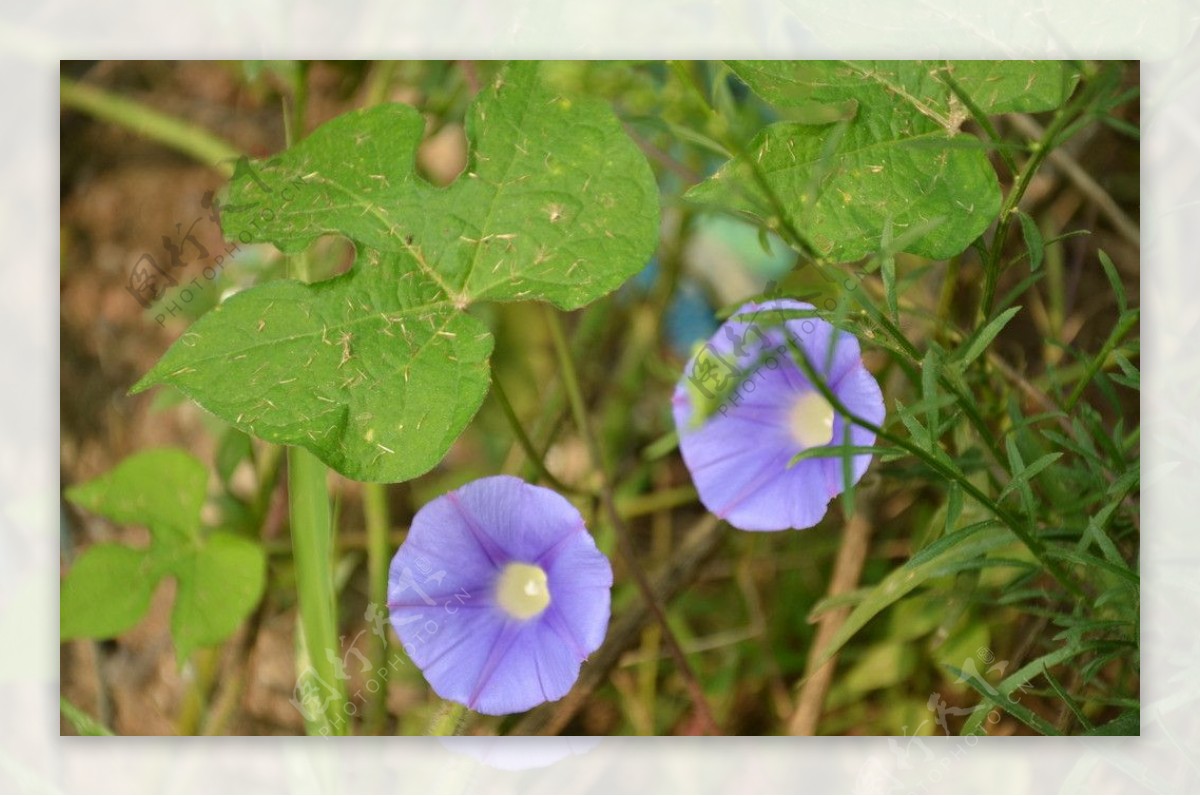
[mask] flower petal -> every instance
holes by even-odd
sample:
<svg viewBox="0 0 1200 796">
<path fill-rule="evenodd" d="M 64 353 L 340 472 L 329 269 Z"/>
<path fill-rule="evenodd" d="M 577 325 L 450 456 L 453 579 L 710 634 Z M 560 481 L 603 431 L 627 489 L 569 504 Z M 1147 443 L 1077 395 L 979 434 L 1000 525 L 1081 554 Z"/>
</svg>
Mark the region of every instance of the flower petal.
<svg viewBox="0 0 1200 796">
<path fill-rule="evenodd" d="M 817 373 L 826 377 L 831 390 L 857 414 L 878 424 L 883 418 L 882 397 L 875 379 L 863 368 L 858 340 L 819 318 L 779 319 L 769 311 L 813 309 L 803 302 L 786 299 L 743 305 L 709 342 L 709 350 L 728 362 L 736 361 L 739 387 L 697 427 L 694 423 L 696 409 L 690 384 L 699 359 L 694 356 L 677 386 L 673 400 L 673 411 L 680 438 L 680 451 L 706 508 L 742 530 L 762 531 L 812 527 L 825 515 L 829 501 L 843 490 L 840 456 L 806 459 L 789 468 L 790 460 L 804 448 L 793 435 L 788 416 L 797 399 L 816 390 L 790 353 L 779 358 L 777 367 L 767 367 L 768 355 L 784 343 L 785 333 L 801 348 Z M 873 445 L 874 435 L 858 426 L 850 431 L 851 444 Z M 862 454 L 852 461 L 855 482 L 869 466 L 871 456 Z M 832 446 L 844 443 L 842 418 L 834 416 Z M 760 335 L 749 331 L 752 326 L 764 331 Z"/>
<path fill-rule="evenodd" d="M 389 568 L 389 606 L 407 604 L 418 605 L 440 602 L 441 598 L 451 596 L 463 588 L 476 593 L 489 589 L 497 576 L 497 566 L 487 548 L 480 544 L 478 532 L 471 529 L 472 523 L 448 496 L 442 496 L 427 504 L 417 512 L 405 541 L 394 557 Z"/>
<path fill-rule="evenodd" d="M 875 378 L 861 365 L 851 370 L 838 383 L 835 393 L 848 410 L 857 416 L 878 426 L 884 421 L 885 411 L 881 390 Z M 831 481 L 834 485 L 834 495 L 839 494 L 845 489 L 841 457 L 822 460 L 830 473 Z M 850 446 L 872 446 L 876 439 L 875 433 L 857 424 L 850 423 Z M 868 454 L 860 454 L 853 457 L 852 468 L 852 483 L 857 483 L 868 469 L 872 456 Z M 844 431 L 847 421 L 838 414 L 834 422 L 832 446 L 844 445 Z"/>
<path fill-rule="evenodd" d="M 787 444 L 786 431 L 755 424 L 731 415 L 727 418 L 716 416 L 701 428 L 689 434 L 681 434 L 680 447 L 702 502 L 714 514 L 745 530 L 779 530 L 790 527 L 792 497 L 788 495 L 781 502 L 779 491 L 771 487 L 788 475 L 787 464 L 796 451 Z M 812 491 L 808 496 L 823 497 L 823 484 L 820 491 Z M 766 502 L 760 497 L 769 493 L 772 499 Z"/>
<path fill-rule="evenodd" d="M 565 536 L 580 531 L 585 525 L 579 512 L 569 501 L 550 489 L 529 484 L 518 478 L 510 476 L 493 476 L 476 480 L 450 493 L 462 513 L 471 519 L 473 525 L 486 531 L 482 533 L 494 547 L 492 554 L 499 564 L 515 561 L 533 562 Z"/>
<path fill-rule="evenodd" d="M 495 609 L 485 604 L 439 607 L 421 612 L 393 612 L 392 621 L 406 653 L 422 671 L 426 679 L 439 696 L 467 705 L 475 692 L 482 671 L 506 627 L 511 624 Z"/>
<path fill-rule="evenodd" d="M 607 558 L 600 552 L 589 534 L 584 532 L 579 534 L 575 542 L 562 548 L 552 562 L 547 565 L 547 571 L 551 600 L 547 613 L 560 618 L 578 647 L 576 651 L 581 659 L 596 650 L 604 639 L 610 617 L 611 589 L 613 578 L 612 568 Z"/>
<path fill-rule="evenodd" d="M 505 649 L 497 645 L 497 657 L 492 667 L 482 672 L 471 708 L 482 713 L 494 715 L 525 711 L 543 702 L 560 699 L 568 692 L 578 677 L 582 661 L 545 621 L 533 620 L 518 628 L 513 642 Z"/>
<path fill-rule="evenodd" d="M 522 711 L 565 694 L 577 678 L 581 661 L 602 643 L 609 619 L 612 570 L 586 530 L 579 512 L 560 495 L 511 477 L 499 476 L 473 482 L 428 504 L 418 512 L 408 537 L 392 561 L 389 585 L 390 617 L 406 651 L 438 694 L 483 713 L 498 714 Z M 551 603 L 539 614 L 521 619 L 504 610 L 496 597 L 497 583 L 506 566 L 519 562 L 543 568 Z"/>
</svg>

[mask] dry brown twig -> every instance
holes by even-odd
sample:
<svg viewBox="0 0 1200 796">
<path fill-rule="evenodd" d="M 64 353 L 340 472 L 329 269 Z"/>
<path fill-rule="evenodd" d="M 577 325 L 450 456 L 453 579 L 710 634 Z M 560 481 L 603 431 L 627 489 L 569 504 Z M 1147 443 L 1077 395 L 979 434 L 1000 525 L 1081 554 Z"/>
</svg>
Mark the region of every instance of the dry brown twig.
<svg viewBox="0 0 1200 796">
<path fill-rule="evenodd" d="M 835 672 L 838 656 L 834 655 L 821 664 L 822 655 L 850 613 L 850 607 L 846 606 L 825 613 L 818 620 L 817 632 L 809 653 L 805 675 L 795 710 L 788 723 L 788 732 L 792 735 L 814 735 L 823 711 L 824 702 Z M 849 520 L 836 558 L 828 592 L 829 598 L 852 592 L 858 585 L 869 547 L 873 523 L 860 508 Z"/>
</svg>

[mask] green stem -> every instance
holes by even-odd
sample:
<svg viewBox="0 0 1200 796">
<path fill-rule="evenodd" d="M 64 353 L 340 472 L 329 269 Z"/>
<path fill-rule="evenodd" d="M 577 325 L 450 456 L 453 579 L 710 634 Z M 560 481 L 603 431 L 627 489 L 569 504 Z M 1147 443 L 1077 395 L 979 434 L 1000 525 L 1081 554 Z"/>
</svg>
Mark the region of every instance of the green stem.
<svg viewBox="0 0 1200 796">
<path fill-rule="evenodd" d="M 397 62 L 393 60 L 376 61 L 367 79 L 363 107 L 372 107 L 387 100 L 391 83 L 397 67 Z"/>
<path fill-rule="evenodd" d="M 317 722 L 320 734 L 347 735 L 347 717 L 342 711 L 346 701 L 345 685 L 334 663 L 341 660 L 335 613 L 335 597 L 332 573 L 332 526 L 325 467 L 315 455 L 303 448 L 291 447 L 287 450 L 292 542 L 300 616 L 312 668 L 322 687 L 331 691 L 323 697 L 325 715 Z"/>
<path fill-rule="evenodd" d="M 958 404 L 997 465 L 1003 470 L 1006 475 L 1010 475 L 1007 460 L 1001 453 L 999 444 L 978 409 L 977 402 L 974 398 L 966 395 L 945 374 L 938 374 L 938 384 L 958 399 Z M 862 288 L 862 283 L 847 291 L 912 362 L 920 364 L 923 358 L 921 352 L 909 341 L 900 328 L 891 321 L 884 312 L 873 303 Z M 823 266 L 816 266 L 819 273 L 823 273 Z M 920 388 L 920 381 L 913 381 L 915 387 Z"/>
<path fill-rule="evenodd" d="M 720 728 L 684 652 L 668 622 L 666 615 L 639 561 L 627 526 L 614 500 L 611 480 L 596 437 L 591 428 L 578 377 L 561 321 L 553 308 L 543 304 L 543 309 L 576 426 L 586 445 L 592 464 L 600 478 L 602 507 L 616 534 L 619 549 L 642 597 L 661 629 L 662 637 L 677 667 L 691 698 L 697 715 L 712 733 L 721 734 Z"/>
<path fill-rule="evenodd" d="M 206 647 L 195 650 L 191 657 L 190 682 L 184 696 L 176 723 L 176 732 L 182 736 L 196 735 L 207 710 L 210 695 L 218 669 L 220 648 Z"/>
<path fill-rule="evenodd" d="M 961 255 L 956 255 L 948 260 L 946 270 L 939 295 L 937 313 L 938 326 L 935 330 L 935 336 L 939 338 L 944 345 L 947 341 L 946 330 L 950 324 L 959 274 L 961 267 Z"/>
<path fill-rule="evenodd" d="M 985 285 L 981 299 L 979 315 L 983 324 L 990 318 L 1003 250 L 1017 206 L 1041 165 L 1057 145 L 1065 130 L 1074 122 L 1080 119 L 1097 92 L 1103 87 L 1104 81 L 1097 78 L 1089 83 L 1074 102 L 1059 110 L 1041 138 L 1032 146 L 1032 154 L 1018 174 L 1016 182 L 1003 202 L 985 267 Z"/>
<path fill-rule="evenodd" d="M 539 478 L 545 481 L 557 491 L 570 494 L 581 494 L 581 491 L 563 483 L 548 470 L 536 448 L 524 429 L 504 389 L 498 374 L 493 373 L 492 383 L 494 396 L 502 409 L 518 443 L 524 452 L 529 462 L 536 470 Z"/>
<path fill-rule="evenodd" d="M 264 442 L 259 453 L 253 458 L 258 482 L 258 487 L 253 499 L 252 505 L 254 514 L 260 526 L 265 522 L 271 507 L 272 497 L 276 488 L 281 464 L 283 457 L 283 447 L 277 444 Z"/>
<path fill-rule="evenodd" d="M 1140 314 L 1137 310 L 1126 313 L 1121 317 L 1100 351 L 1089 363 L 1083 377 L 1076 384 L 1062 409 L 1068 414 L 1071 413 L 1084 391 L 1104 364 L 1109 355 L 1131 329 L 1138 324 Z"/>
<path fill-rule="evenodd" d="M 373 612 L 387 612 L 388 573 L 390 560 L 389 553 L 389 520 L 385 486 L 377 483 L 362 483 L 363 501 L 366 524 L 369 603 Z M 388 644 L 386 636 L 373 634 L 371 638 L 371 649 L 370 656 L 380 687 L 371 696 L 366 711 L 364 731 L 368 734 L 379 735 L 383 730 L 387 715 L 386 699 L 389 668 L 386 661 Z"/>
<path fill-rule="evenodd" d="M 659 490 L 645 495 L 639 495 L 616 499 L 617 507 L 623 518 L 628 519 L 696 503 L 698 499 L 698 495 L 694 486 L 690 485 Z"/>
<path fill-rule="evenodd" d="M 460 735 L 465 728 L 468 711 L 466 707 L 458 703 L 447 701 L 429 725 L 426 735 L 431 736 L 447 736 Z"/>
<path fill-rule="evenodd" d="M 337 627 L 337 603 L 333 572 L 333 515 L 329 498 L 326 467 L 313 453 L 301 447 L 289 447 L 287 451 L 291 529 L 299 611 L 308 661 L 322 688 L 329 689 L 321 698 L 321 715 L 308 724 L 321 735 L 347 735 L 349 721 L 343 707 L 347 704 L 346 682 L 341 678 L 341 649 Z M 287 258 L 290 276 L 304 282 L 310 281 L 310 264 L 308 252 Z M 291 147 L 303 135 L 303 127 L 285 116 L 287 145 Z M 306 70 L 299 69 L 296 89 L 298 107 L 303 105 Z"/>
<path fill-rule="evenodd" d="M 765 197 L 774 216 L 766 219 L 766 226 L 784 238 L 807 262 L 821 262 L 821 257 L 818 251 L 793 223 L 785 205 L 770 183 L 757 158 L 751 156 L 730 128 L 728 122 L 713 105 L 703 86 L 700 76 L 696 74 L 697 62 L 671 61 L 671 66 L 686 89 L 690 89 L 700 101 L 702 108 L 712 123 L 713 132 L 734 160 L 742 163 L 747 167 L 762 197 L 756 197 L 747 191 L 745 195 L 751 202 Z M 739 184 L 734 183 L 736 190 L 744 190 Z"/>
<path fill-rule="evenodd" d="M 307 82 L 309 67 L 309 61 L 299 60 L 296 64 L 295 78 L 293 88 L 293 100 L 290 113 L 284 118 L 288 125 L 286 132 L 286 136 L 290 146 L 304 137 L 306 129 L 307 103 Z"/>
<path fill-rule="evenodd" d="M 102 120 L 116 124 L 138 135 L 165 145 L 218 170 L 226 177 L 232 176 L 235 162 L 241 155 L 237 148 L 205 130 L 150 108 L 136 101 L 108 93 L 100 89 L 63 78 L 60 82 L 60 99 L 63 106 L 82 111 Z"/>
</svg>

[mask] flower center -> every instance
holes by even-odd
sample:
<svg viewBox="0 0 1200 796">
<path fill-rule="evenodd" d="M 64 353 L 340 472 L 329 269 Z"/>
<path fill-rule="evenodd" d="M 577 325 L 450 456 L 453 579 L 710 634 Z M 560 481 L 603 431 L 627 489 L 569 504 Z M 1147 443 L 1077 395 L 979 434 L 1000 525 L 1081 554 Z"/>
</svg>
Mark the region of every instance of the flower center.
<svg viewBox="0 0 1200 796">
<path fill-rule="evenodd" d="M 800 396 L 789 411 L 788 418 L 788 427 L 794 440 L 805 448 L 826 445 L 832 441 L 833 433 L 834 410 L 830 403 L 819 393 L 814 391 Z"/>
<path fill-rule="evenodd" d="M 514 562 L 505 566 L 500 575 L 496 588 L 496 599 L 501 608 L 513 618 L 525 620 L 538 615 L 550 604 L 551 596 L 548 587 L 546 571 L 536 565 Z"/>
</svg>

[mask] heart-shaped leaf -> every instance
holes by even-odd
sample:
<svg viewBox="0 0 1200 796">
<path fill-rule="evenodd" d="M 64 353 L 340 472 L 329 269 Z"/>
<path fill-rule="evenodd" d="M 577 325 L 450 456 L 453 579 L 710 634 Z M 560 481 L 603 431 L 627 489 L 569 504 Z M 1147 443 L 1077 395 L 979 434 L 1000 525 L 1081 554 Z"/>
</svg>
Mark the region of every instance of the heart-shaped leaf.
<svg viewBox="0 0 1200 796">
<path fill-rule="evenodd" d="M 186 659 L 195 648 L 215 644 L 232 635 L 261 598 L 265 584 L 265 563 L 262 549 L 251 541 L 226 533 L 213 533 L 192 555 L 179 558 L 171 570 L 179 583 L 171 618 L 171 631 L 179 659 Z"/>
<path fill-rule="evenodd" d="M 118 544 L 99 544 L 90 548 L 79 557 L 62 583 L 60 599 L 60 635 L 65 640 L 75 638 L 108 638 L 117 636 L 132 627 L 145 615 L 158 580 L 152 576 L 145 551 Z"/>
</svg>

